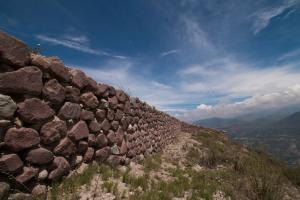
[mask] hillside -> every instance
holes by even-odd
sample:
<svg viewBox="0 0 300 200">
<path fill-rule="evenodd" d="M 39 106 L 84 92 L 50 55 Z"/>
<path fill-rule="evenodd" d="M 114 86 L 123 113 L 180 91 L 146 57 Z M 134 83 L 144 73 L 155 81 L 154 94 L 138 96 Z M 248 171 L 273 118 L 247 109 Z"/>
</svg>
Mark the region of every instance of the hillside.
<svg viewBox="0 0 300 200">
<path fill-rule="evenodd" d="M 260 145 L 264 145 L 270 153 L 277 157 L 286 161 L 290 164 L 295 165 L 300 158 L 300 112 L 296 112 L 282 118 L 280 118 L 282 115 L 280 112 L 277 117 L 274 113 L 271 118 L 267 117 L 260 118 L 250 121 L 243 121 L 239 118 L 225 119 L 220 118 L 215 121 L 215 118 L 204 120 L 197 121 L 196 124 L 200 124 L 209 127 L 213 128 L 217 128 L 221 130 L 225 130 L 227 135 L 233 139 L 248 145 L 256 149 Z"/>
<path fill-rule="evenodd" d="M 122 199 L 135 200 L 194 200 L 199 199 L 227 200 L 231 199 L 242 200 L 281 200 L 300 199 L 299 186 L 300 169 L 291 169 L 261 152 L 256 152 L 230 141 L 221 131 L 188 124 L 158 110 L 137 98 L 131 97 L 122 90 L 103 83 L 98 83 L 80 70 L 67 67 L 56 57 L 45 57 L 32 51 L 21 41 L 3 32 L 0 32 L 0 128 L 0 200 L 106 200 L 118 200 Z"/>
</svg>

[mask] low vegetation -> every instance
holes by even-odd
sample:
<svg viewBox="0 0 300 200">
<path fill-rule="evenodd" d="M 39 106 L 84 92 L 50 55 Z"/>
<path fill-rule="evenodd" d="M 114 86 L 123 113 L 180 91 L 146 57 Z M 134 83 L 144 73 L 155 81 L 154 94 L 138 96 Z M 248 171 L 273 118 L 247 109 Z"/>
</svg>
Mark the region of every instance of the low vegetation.
<svg viewBox="0 0 300 200">
<path fill-rule="evenodd" d="M 104 192 L 113 194 L 116 200 L 120 199 L 139 200 L 171 200 L 175 197 L 190 200 L 196 200 L 200 199 L 213 200 L 218 193 L 222 198 L 236 200 L 242 199 L 265 200 L 282 200 L 287 193 L 293 199 L 293 195 L 286 189 L 293 184 L 291 187 L 300 186 L 300 168 L 287 168 L 285 164 L 278 161 L 261 151 L 256 151 L 250 150 L 238 144 L 233 143 L 226 139 L 222 134 L 207 131 L 190 135 L 194 142 L 181 148 L 186 152 L 184 166 L 174 165 L 175 162 L 170 162 L 173 167 L 168 168 L 163 165 L 167 159 L 160 154 L 153 155 L 140 162 L 143 167 L 143 175 L 135 176 L 131 173 L 130 167 L 125 170 L 115 169 L 105 165 L 94 165 L 90 166 L 80 175 L 76 174 L 67 179 L 60 185 L 54 184 L 51 190 L 51 200 L 64 199 L 77 199 L 76 190 L 84 185 L 88 188 L 92 179 L 96 174 L 100 174 L 101 182 L 98 187 Z M 168 180 L 161 177 L 153 176 L 153 172 L 163 172 L 169 176 Z M 126 190 L 119 190 L 119 183 L 125 184 Z"/>
</svg>

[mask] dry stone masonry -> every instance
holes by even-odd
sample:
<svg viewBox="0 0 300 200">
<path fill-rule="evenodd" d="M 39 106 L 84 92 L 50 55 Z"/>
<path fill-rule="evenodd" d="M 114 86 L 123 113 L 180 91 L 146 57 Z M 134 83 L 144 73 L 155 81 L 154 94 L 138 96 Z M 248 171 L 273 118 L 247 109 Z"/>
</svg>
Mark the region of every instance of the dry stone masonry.
<svg viewBox="0 0 300 200">
<path fill-rule="evenodd" d="M 130 97 L 123 91 L 102 83 L 98 83 L 79 70 L 67 68 L 57 57 L 46 57 L 32 53 L 24 43 L 4 32 L 0 32 L 0 164 L 0 200 L 5 199 L 10 191 L 17 189 L 26 193 L 45 192 L 47 187 L 51 182 L 60 180 L 83 162 L 89 163 L 93 161 L 101 163 L 105 162 L 113 166 L 127 164 L 132 160 L 138 160 L 155 152 L 159 152 L 167 144 L 172 142 L 181 127 L 181 123 L 176 119 L 152 107 L 136 98 Z M 11 194 L 11 199 L 16 198 L 28 199 L 28 194 Z"/>
</svg>

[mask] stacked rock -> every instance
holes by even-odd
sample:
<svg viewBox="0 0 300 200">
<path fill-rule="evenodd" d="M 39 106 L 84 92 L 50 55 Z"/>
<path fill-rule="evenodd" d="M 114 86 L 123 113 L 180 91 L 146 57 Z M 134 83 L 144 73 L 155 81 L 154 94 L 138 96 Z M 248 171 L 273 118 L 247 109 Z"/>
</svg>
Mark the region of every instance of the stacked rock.
<svg viewBox="0 0 300 200">
<path fill-rule="evenodd" d="M 152 107 L 136 98 L 129 97 L 125 92 L 108 85 L 97 82 L 78 69 L 67 68 L 57 57 L 46 57 L 32 53 L 24 43 L 4 32 L 0 32 L 0 169 L 0 175 L 8 174 L 14 177 L 17 183 L 10 187 L 21 187 L 25 192 L 42 193 L 52 181 L 58 181 L 83 162 L 88 163 L 94 161 L 101 163 L 106 162 L 113 166 L 127 164 L 132 160 L 140 159 L 153 153 L 161 151 L 165 145 L 173 142 L 181 127 L 181 123 L 176 119 Z"/>
</svg>

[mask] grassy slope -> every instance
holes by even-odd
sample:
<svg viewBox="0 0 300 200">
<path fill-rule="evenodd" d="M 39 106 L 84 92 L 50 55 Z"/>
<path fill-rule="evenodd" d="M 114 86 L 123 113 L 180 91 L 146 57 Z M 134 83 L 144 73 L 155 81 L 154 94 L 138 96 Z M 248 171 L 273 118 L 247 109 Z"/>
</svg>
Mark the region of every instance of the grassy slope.
<svg viewBox="0 0 300 200">
<path fill-rule="evenodd" d="M 130 172 L 130 167 L 125 171 L 114 169 L 104 165 L 95 165 L 91 166 L 80 175 L 75 175 L 67 179 L 60 185 L 54 185 L 51 191 L 51 200 L 62 199 L 78 199 L 78 189 L 83 185 L 88 187 L 93 177 L 100 174 L 102 180 L 98 187 L 104 192 L 114 194 L 115 199 L 146 200 L 170 200 L 174 197 L 180 197 L 191 200 L 202 199 L 212 199 L 219 190 L 222 194 L 222 198 L 258 200 L 280 200 L 287 196 L 291 199 L 297 199 L 296 195 L 300 192 L 295 188 L 300 186 L 300 169 L 289 169 L 282 163 L 273 159 L 261 152 L 252 151 L 231 142 L 225 138 L 223 134 L 207 130 L 191 135 L 191 140 L 197 141 L 193 143 L 188 142 L 181 148 L 185 153 L 185 158 L 182 166 L 177 159 L 165 159 L 166 155 L 157 154 L 146 159 L 141 163 L 144 172 L 142 176 L 133 176 Z M 171 179 L 165 180 L 161 177 L 155 177 L 151 173 L 164 170 Z M 120 192 L 118 185 L 120 183 L 125 184 L 128 190 Z M 195 166 L 201 167 L 199 171 Z M 173 167 L 165 167 L 167 164 Z M 119 183 L 115 181 L 119 179 Z"/>
</svg>

